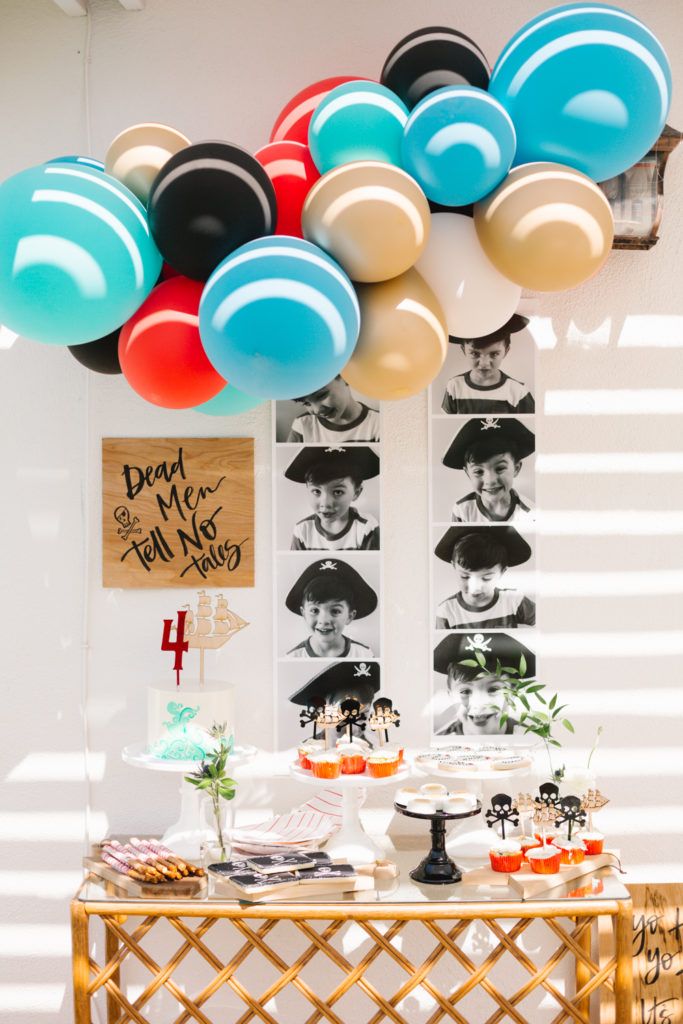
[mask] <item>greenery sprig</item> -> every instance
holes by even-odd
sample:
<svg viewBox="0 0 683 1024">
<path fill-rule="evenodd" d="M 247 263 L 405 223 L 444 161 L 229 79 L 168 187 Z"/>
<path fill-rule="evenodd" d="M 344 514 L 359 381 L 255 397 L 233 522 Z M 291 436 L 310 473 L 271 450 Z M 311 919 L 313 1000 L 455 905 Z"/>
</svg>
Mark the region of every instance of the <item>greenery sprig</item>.
<svg viewBox="0 0 683 1024">
<path fill-rule="evenodd" d="M 560 725 L 572 734 L 575 730 L 572 722 L 562 714 L 567 706 L 559 703 L 558 695 L 554 694 L 548 699 L 544 693 L 546 686 L 534 679 L 526 679 L 527 664 L 525 656 L 521 653 L 518 666 L 504 666 L 497 658 L 495 672 L 491 671 L 483 654 L 478 650 L 473 652 L 474 658 L 461 661 L 462 665 L 480 670 L 475 678 L 493 677 L 505 683 L 502 691 L 505 702 L 498 721 L 502 729 L 511 718 L 517 720 L 525 733 L 536 735 L 545 745 L 552 781 L 559 782 L 564 777 L 565 767 L 555 770 L 552 763 L 551 746 L 559 749 L 562 745 L 553 732 Z M 540 706 L 533 707 L 533 703 Z"/>
<path fill-rule="evenodd" d="M 185 777 L 185 781 L 199 790 L 205 792 L 211 798 L 217 839 L 220 847 L 221 860 L 226 860 L 227 856 L 220 818 L 221 808 L 221 798 L 228 801 L 234 799 L 236 788 L 236 782 L 226 774 L 227 761 L 233 749 L 233 736 L 225 737 L 226 723 L 214 723 L 209 734 L 219 741 L 218 746 L 210 756 L 202 760 L 195 771 Z"/>
</svg>

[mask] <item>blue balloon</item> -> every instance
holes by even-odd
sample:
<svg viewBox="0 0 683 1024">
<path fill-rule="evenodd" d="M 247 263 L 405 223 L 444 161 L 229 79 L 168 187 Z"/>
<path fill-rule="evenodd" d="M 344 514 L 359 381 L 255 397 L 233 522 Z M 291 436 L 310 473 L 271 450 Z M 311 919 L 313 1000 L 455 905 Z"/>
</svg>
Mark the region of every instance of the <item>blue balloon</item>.
<svg viewBox="0 0 683 1024">
<path fill-rule="evenodd" d="M 289 236 L 275 236 L 246 243 L 220 263 L 206 283 L 199 308 L 200 334 L 207 356 L 219 373 L 244 394 L 265 398 L 291 399 L 317 390 L 338 374 L 348 361 L 356 344 L 360 326 L 360 315 L 357 297 L 349 278 L 334 260 L 312 243 Z"/>
<path fill-rule="evenodd" d="M 317 168 L 323 174 L 341 165 L 356 161 L 373 160 L 401 166 L 401 142 L 409 108 L 390 90 L 377 83 L 366 81 L 353 81 L 341 85 L 331 90 L 315 109 L 310 121 L 308 138 L 310 151 Z"/>
<path fill-rule="evenodd" d="M 103 172 L 105 171 L 105 164 L 101 161 L 94 158 L 78 155 L 64 155 L 47 161 L 48 164 L 64 163 L 71 164 L 75 164 L 88 167 Z"/>
<path fill-rule="evenodd" d="M 149 232 L 145 210 L 135 196 L 115 179 L 92 168 L 56 163 L 41 165 L 18 173 L 0 186 L 0 321 L 22 336 L 40 342 L 62 345 L 85 343 L 112 333 L 138 309 L 158 279 L 162 261 Z"/>
<path fill-rule="evenodd" d="M 514 157 L 516 142 L 514 127 L 509 115 L 500 103 L 483 90 L 469 85 L 443 87 L 424 97 L 413 110 L 407 122 L 403 138 L 402 157 L 404 169 L 416 179 L 429 199 L 446 207 L 460 207 L 476 202 L 495 189 L 507 175 Z"/>
<path fill-rule="evenodd" d="M 249 396 L 239 391 L 229 383 L 224 389 L 211 399 L 195 407 L 195 411 L 212 416 L 219 416 L 236 415 L 254 408 L 263 403 L 263 399 Z"/>
<path fill-rule="evenodd" d="M 497 60 L 488 90 L 504 105 L 512 117 L 517 134 L 516 165 L 539 161 L 550 161 L 574 167 L 597 181 L 603 181 L 626 171 L 652 147 L 665 123 L 671 99 L 671 72 L 666 53 L 653 33 L 631 14 L 607 5 L 575 3 L 553 8 L 531 20 L 512 37 Z"/>
</svg>

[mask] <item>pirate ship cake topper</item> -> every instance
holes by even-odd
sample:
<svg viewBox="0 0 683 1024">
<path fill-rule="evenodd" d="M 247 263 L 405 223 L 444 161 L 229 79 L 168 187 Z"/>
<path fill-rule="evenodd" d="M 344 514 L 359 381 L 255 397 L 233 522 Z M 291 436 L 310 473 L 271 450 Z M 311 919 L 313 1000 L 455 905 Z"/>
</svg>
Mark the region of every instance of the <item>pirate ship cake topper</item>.
<svg viewBox="0 0 683 1024">
<path fill-rule="evenodd" d="M 373 703 L 373 712 L 368 721 L 368 727 L 378 736 L 380 747 L 389 741 L 389 728 L 393 727 L 397 728 L 400 727 L 400 712 L 394 709 L 392 700 L 385 697 L 379 697 Z"/>
<path fill-rule="evenodd" d="M 173 669 L 176 674 L 176 685 L 180 686 L 180 673 L 183 668 L 183 654 L 190 649 L 198 649 L 200 654 L 199 665 L 199 685 L 204 686 L 204 656 L 206 650 L 216 650 L 222 648 L 234 635 L 250 624 L 228 608 L 228 602 L 222 594 L 218 594 L 213 604 L 211 596 L 202 589 L 198 594 L 197 609 L 193 612 L 188 603 L 178 611 L 176 624 L 170 619 L 163 619 L 163 628 L 161 650 L 174 652 L 174 662 Z"/>
</svg>

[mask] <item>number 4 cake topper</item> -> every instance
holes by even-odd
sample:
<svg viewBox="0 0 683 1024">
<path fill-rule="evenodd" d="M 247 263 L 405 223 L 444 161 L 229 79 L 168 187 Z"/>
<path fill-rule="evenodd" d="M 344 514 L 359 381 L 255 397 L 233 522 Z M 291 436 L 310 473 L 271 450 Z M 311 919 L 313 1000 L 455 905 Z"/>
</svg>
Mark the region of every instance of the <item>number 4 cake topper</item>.
<svg viewBox="0 0 683 1024">
<path fill-rule="evenodd" d="M 516 827 L 519 823 L 519 818 L 516 807 L 510 795 L 502 793 L 493 796 L 491 800 L 491 809 L 487 810 L 485 817 L 489 828 L 493 828 L 496 823 L 500 822 L 502 839 L 505 839 L 505 822 Z"/>
<path fill-rule="evenodd" d="M 180 673 L 183 668 L 183 654 L 188 651 L 189 646 L 188 641 L 184 639 L 185 629 L 186 611 L 177 611 L 177 626 L 169 619 L 164 619 L 161 647 L 161 651 L 174 651 L 175 655 L 173 669 L 176 674 L 176 685 L 180 687 Z M 175 629 L 175 636 L 172 641 L 171 636 Z"/>
</svg>

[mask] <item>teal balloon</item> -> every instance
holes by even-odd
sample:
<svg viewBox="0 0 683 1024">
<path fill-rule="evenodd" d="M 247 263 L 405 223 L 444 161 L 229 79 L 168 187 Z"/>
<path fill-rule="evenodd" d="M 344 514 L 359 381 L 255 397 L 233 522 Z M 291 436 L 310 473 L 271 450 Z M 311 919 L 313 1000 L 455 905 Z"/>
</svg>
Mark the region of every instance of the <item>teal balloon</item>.
<svg viewBox="0 0 683 1024">
<path fill-rule="evenodd" d="M 401 147 L 403 132 L 408 116 L 408 108 L 391 90 L 377 83 L 366 81 L 353 81 L 338 86 L 330 91 L 317 107 L 310 120 L 308 139 L 312 158 L 321 174 L 347 163 L 367 160 L 385 162 L 401 167 Z"/>
<path fill-rule="evenodd" d="M 312 393 L 325 385 L 341 371 L 353 353 L 360 329 L 360 311 L 353 285 L 341 267 L 319 247 L 305 240 L 288 236 L 272 236 L 247 243 L 228 256 L 209 277 L 200 301 L 199 316 L 200 335 L 207 356 L 219 374 L 244 394 L 274 399 L 289 399 Z"/>
<path fill-rule="evenodd" d="M 484 90 L 468 85 L 445 86 L 428 94 L 412 110 L 406 126 L 402 145 L 403 167 L 421 186 L 428 199 L 446 207 L 461 207 L 477 202 L 497 187 L 509 172 L 515 153 L 515 130 L 510 116 L 497 100 Z"/>
<path fill-rule="evenodd" d="M 0 321 L 20 336 L 47 344 L 76 345 L 109 335 L 131 317 L 151 291 L 159 275 L 162 259 L 151 237 L 145 210 L 137 198 L 118 181 L 94 168 L 59 162 L 44 164 L 18 173 L 0 185 Z"/>
<path fill-rule="evenodd" d="M 70 154 L 58 157 L 47 161 L 48 164 L 62 163 L 73 164 L 84 166 L 104 172 L 105 170 L 105 165 L 103 162 L 91 157 Z"/>
<path fill-rule="evenodd" d="M 229 384 L 211 399 L 195 407 L 195 411 L 212 416 L 219 416 L 236 415 L 250 410 L 263 403 L 263 399 L 246 395 L 233 386 Z"/>
<path fill-rule="evenodd" d="M 611 6 L 595 3 L 573 3 L 545 11 L 524 25 L 505 46 L 493 68 L 488 91 L 506 108 L 515 125 L 518 142 L 514 165 L 545 161 L 569 165 L 599 182 L 621 174 L 644 156 L 658 138 L 665 123 L 671 100 L 672 76 L 665 50 L 652 32 L 632 14 Z"/>
</svg>

